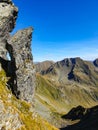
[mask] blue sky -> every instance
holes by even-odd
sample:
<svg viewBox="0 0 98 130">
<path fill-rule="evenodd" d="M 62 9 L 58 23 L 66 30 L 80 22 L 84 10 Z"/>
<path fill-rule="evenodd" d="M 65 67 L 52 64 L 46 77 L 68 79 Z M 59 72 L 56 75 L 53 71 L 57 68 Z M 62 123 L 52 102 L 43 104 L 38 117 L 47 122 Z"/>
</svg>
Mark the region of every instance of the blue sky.
<svg viewBox="0 0 98 130">
<path fill-rule="evenodd" d="M 84 59 L 91 60 L 95 60 L 93 59 L 98 58 L 98 0 L 27 0 L 29 1 L 23 0 L 13 0 L 13 1 L 19 8 L 19 16 L 17 20 L 16 30 L 15 28 L 14 32 L 15 32 L 19 29 L 25 28 L 29 26 L 33 26 L 34 28 L 32 43 L 32 51 L 34 59 L 34 61 L 54 60 L 55 61 L 61 60 L 68 57 L 80 57 Z"/>
</svg>

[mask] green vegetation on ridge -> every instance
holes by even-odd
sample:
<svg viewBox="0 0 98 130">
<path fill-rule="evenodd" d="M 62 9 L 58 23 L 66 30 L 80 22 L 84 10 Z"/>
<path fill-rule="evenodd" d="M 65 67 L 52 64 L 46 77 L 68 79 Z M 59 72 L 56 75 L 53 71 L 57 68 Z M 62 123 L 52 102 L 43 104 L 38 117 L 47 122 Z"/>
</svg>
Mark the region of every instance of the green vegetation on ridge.
<svg viewBox="0 0 98 130">
<path fill-rule="evenodd" d="M 73 122 L 63 120 L 62 121 L 61 116 L 68 113 L 73 107 L 82 106 L 86 108 L 90 108 L 94 106 L 98 105 L 98 68 L 96 68 L 93 64 L 93 63 L 86 61 L 81 60 L 83 59 L 77 58 L 74 58 L 70 59 L 66 59 L 62 61 L 55 63 L 48 68 L 47 70 L 40 74 L 36 74 L 36 87 L 35 104 L 35 108 L 37 112 L 51 123 L 57 127 L 60 128 L 61 126 L 68 125 Z"/>
<path fill-rule="evenodd" d="M 2 115 L 3 119 L 2 122 L 3 126 L 1 125 L 0 124 L 1 129 L 5 128 L 6 130 L 6 128 L 18 130 L 58 130 L 55 127 L 51 126 L 48 122 L 43 119 L 36 113 L 32 110 L 31 112 L 31 105 L 24 101 L 19 100 L 14 96 L 13 95 L 10 91 L 6 86 L 7 79 L 6 76 L 5 72 L 2 70 L 0 70 L 0 109 L 1 107 L 0 118 Z"/>
</svg>

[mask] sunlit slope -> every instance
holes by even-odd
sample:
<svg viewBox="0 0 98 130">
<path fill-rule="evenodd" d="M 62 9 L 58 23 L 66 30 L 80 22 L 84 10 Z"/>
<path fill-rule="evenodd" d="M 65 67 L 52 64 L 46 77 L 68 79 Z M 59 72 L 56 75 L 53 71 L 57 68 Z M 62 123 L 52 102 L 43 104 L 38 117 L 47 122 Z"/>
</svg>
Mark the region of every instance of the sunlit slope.
<svg viewBox="0 0 98 130">
<path fill-rule="evenodd" d="M 4 71 L 0 69 L 0 121 L 1 119 L 0 124 L 0 129 L 5 130 L 7 129 L 12 130 L 57 130 L 56 128 L 52 126 L 47 122 L 41 118 L 38 114 L 31 109 L 31 105 L 24 101 L 23 101 L 16 99 L 16 97 L 12 95 L 12 94 L 8 88 L 7 89 L 6 84 L 7 80 L 6 75 Z"/>
<path fill-rule="evenodd" d="M 42 72 L 42 75 L 48 76 L 46 77 L 55 83 L 61 85 L 72 84 L 72 82 L 74 82 L 86 85 L 97 87 L 98 85 L 98 67 L 96 67 L 92 62 L 86 61 L 81 60 L 83 59 L 77 58 L 72 58 L 68 59 L 68 58 L 61 61 L 56 62 L 56 63 L 51 66 L 45 71 Z"/>
<path fill-rule="evenodd" d="M 98 104 L 98 88 L 90 85 L 84 84 L 85 83 L 81 84 L 76 82 L 67 83 L 66 85 L 59 85 L 55 83 L 51 80 L 46 77 L 48 76 L 42 76 L 38 74 L 37 75 L 37 82 L 35 106 L 37 112 L 45 118 L 50 122 L 57 126 L 59 126 L 63 124 L 63 122 L 60 117 L 65 113 L 65 114 L 71 109 L 76 106 L 78 106 L 80 105 L 88 108 L 94 106 Z M 58 122 L 57 124 L 55 123 Z"/>
<path fill-rule="evenodd" d="M 42 61 L 44 62 L 39 62 L 34 64 L 36 71 L 36 72 L 40 72 L 39 73 L 44 70 L 46 70 L 53 64 L 55 63 L 52 61 Z"/>
</svg>

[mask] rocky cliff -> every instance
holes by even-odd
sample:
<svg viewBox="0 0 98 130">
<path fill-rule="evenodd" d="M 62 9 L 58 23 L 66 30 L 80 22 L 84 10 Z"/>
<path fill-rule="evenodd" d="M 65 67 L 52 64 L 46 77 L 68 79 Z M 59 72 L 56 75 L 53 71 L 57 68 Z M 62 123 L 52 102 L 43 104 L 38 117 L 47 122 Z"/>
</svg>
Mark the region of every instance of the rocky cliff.
<svg viewBox="0 0 98 130">
<path fill-rule="evenodd" d="M 19 98 L 25 100 L 29 102 L 32 102 L 33 98 L 35 85 L 34 86 L 35 78 L 35 71 L 33 65 L 33 59 L 31 51 L 31 47 L 32 33 L 33 29 L 31 27 L 29 28 L 18 31 L 14 36 L 11 36 L 10 33 L 13 29 L 15 27 L 18 11 L 17 7 L 9 0 L 1 0 L 0 3 L 0 59 L 2 60 L 0 60 L 3 67 L 3 68 L 7 69 L 6 71 L 9 76 L 11 77 L 9 81 L 8 82 L 9 87 L 18 99 Z M 7 54 L 8 52 L 11 59 L 11 61 L 7 61 Z"/>
<path fill-rule="evenodd" d="M 34 73 L 35 75 L 35 70 L 33 64 L 33 59 L 31 51 L 31 44 L 32 32 L 32 28 L 26 28 L 28 29 L 24 29 L 17 32 L 14 36 L 10 37 L 7 41 L 7 50 L 9 51 L 11 58 L 11 64 L 12 68 L 14 68 L 13 72 L 11 73 L 13 73 L 15 78 L 14 79 L 14 83 L 16 86 L 16 91 L 15 93 L 18 98 L 23 99 L 27 101 L 32 102 L 33 97 L 34 93 L 34 82 L 35 78 L 33 77 L 35 77 Z M 14 89 L 13 90 L 14 92 Z"/>
<path fill-rule="evenodd" d="M 0 56 L 5 59 L 6 59 L 7 50 L 6 49 L 7 38 L 10 37 L 10 34 L 9 34 L 13 29 L 15 25 L 17 16 L 18 10 L 12 3 L 11 1 L 4 0 L 0 0 Z"/>
<path fill-rule="evenodd" d="M 27 28 L 19 31 L 15 34 L 14 35 L 10 35 L 15 26 L 18 13 L 18 10 L 11 0 L 0 0 L 0 130 L 58 130 L 58 129 L 52 126 L 46 121 L 39 116 L 34 110 L 33 106 L 33 102 L 35 86 L 35 70 L 33 64 L 33 57 L 31 51 L 31 46 L 32 34 L 33 30 L 32 27 Z M 8 53 L 9 55 L 11 60 L 8 60 L 7 55 Z"/>
</svg>

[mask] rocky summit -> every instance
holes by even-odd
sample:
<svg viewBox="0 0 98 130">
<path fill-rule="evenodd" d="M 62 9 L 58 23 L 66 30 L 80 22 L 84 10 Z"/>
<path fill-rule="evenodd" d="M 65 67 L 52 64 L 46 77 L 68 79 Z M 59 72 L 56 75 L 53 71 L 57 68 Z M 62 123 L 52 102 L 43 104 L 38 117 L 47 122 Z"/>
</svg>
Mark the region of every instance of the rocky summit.
<svg viewBox="0 0 98 130">
<path fill-rule="evenodd" d="M 8 68 L 8 73 L 10 76 L 11 77 L 9 81 L 8 82 L 9 87 L 18 99 L 19 98 L 25 100 L 29 102 L 32 102 L 34 93 L 34 88 L 35 88 L 34 84 L 35 78 L 34 74 L 33 59 L 31 51 L 31 47 L 32 33 L 33 29 L 31 27 L 23 30 L 18 31 L 14 36 L 10 36 L 10 32 L 14 29 L 16 22 L 18 11 L 17 7 L 13 4 L 11 0 L 3 0 L 1 1 L 0 2 L 0 57 L 2 66 L 6 66 L 3 68 Z M 11 61 L 10 62 L 6 60 L 7 58 L 7 54 L 8 52 L 11 59 Z M 2 63 L 6 62 L 6 64 L 5 65 Z"/>
<path fill-rule="evenodd" d="M 53 81 L 57 83 L 64 84 L 71 82 L 69 81 L 74 81 L 79 83 L 81 84 L 83 83 L 88 85 L 90 84 L 92 86 L 98 86 L 98 81 L 97 83 L 98 76 L 97 63 L 97 61 L 98 63 L 97 58 L 93 63 L 88 61 L 84 61 L 84 60 L 78 57 L 74 58 L 69 58 L 69 59 L 67 58 L 61 61 L 59 61 L 52 65 L 46 70 L 41 72 L 42 75 L 46 75 L 50 76 L 51 75 L 50 79 L 52 76 Z"/>
</svg>

